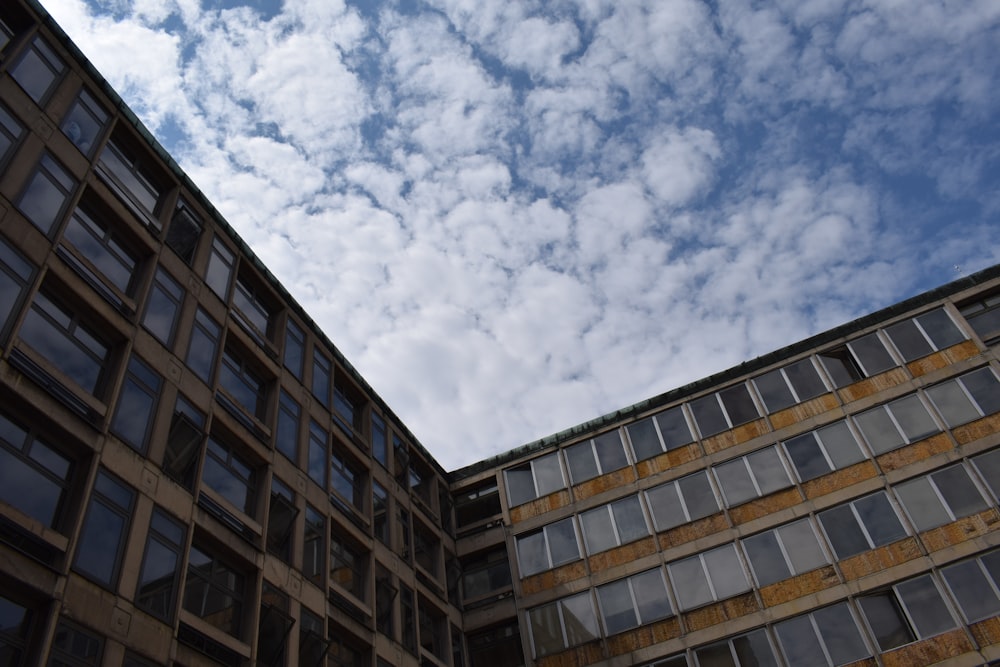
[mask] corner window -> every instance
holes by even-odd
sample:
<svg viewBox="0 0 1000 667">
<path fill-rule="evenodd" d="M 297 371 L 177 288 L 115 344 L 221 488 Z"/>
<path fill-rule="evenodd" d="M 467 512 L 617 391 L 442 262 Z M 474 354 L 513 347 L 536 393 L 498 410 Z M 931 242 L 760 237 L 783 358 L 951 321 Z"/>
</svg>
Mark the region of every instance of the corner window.
<svg viewBox="0 0 1000 667">
<path fill-rule="evenodd" d="M 569 447 L 564 450 L 571 479 L 574 484 L 578 484 L 589 479 L 626 467 L 629 463 L 619 431 L 615 430 Z"/>
<path fill-rule="evenodd" d="M 926 389 L 927 394 L 949 427 L 954 427 L 1000 411 L 1000 384 L 992 370 L 988 366 Z"/>
<path fill-rule="evenodd" d="M 67 170 L 48 154 L 43 154 L 37 167 L 20 196 L 17 205 L 23 214 L 41 231 L 47 236 L 51 235 L 58 221 L 62 219 L 63 214 L 77 185 L 76 181 Z"/>
<path fill-rule="evenodd" d="M 67 68 L 64 62 L 41 36 L 36 36 L 22 54 L 20 59 L 10 70 L 11 76 L 39 106 L 43 105 Z"/>
<path fill-rule="evenodd" d="M 784 442 L 785 450 L 801 482 L 805 482 L 856 463 L 866 458 L 846 421 L 840 421 L 801 435 Z"/>
<path fill-rule="evenodd" d="M 854 416 L 855 422 L 875 454 L 881 454 L 917 441 L 940 431 L 917 394 L 913 394 Z"/>
<path fill-rule="evenodd" d="M 210 385 L 221 333 L 221 326 L 214 321 L 203 309 L 198 308 L 194 319 L 186 362 L 187 366 L 206 384 Z"/>
<path fill-rule="evenodd" d="M 884 491 L 873 494 L 819 513 L 818 517 L 836 555 L 839 560 L 888 544 L 908 535 Z"/>
<path fill-rule="evenodd" d="M 186 264 L 191 265 L 203 230 L 203 224 L 195 212 L 183 199 L 179 199 L 165 237 L 165 242 Z"/>
<path fill-rule="evenodd" d="M 651 534 L 638 496 L 631 496 L 582 513 L 580 519 L 588 555 L 590 555 L 643 538 Z"/>
<path fill-rule="evenodd" d="M 28 262 L 6 241 L 0 236 L 0 340 L 3 340 L 3 335 L 7 328 L 13 321 L 13 315 L 18 311 L 34 272 L 34 267 Z"/>
<path fill-rule="evenodd" d="M 110 119 L 107 113 L 86 89 L 82 89 L 73 105 L 62 121 L 60 128 L 65 136 L 85 155 L 89 157 L 93 152 L 99 142 L 104 129 Z"/>
<path fill-rule="evenodd" d="M 755 498 L 761 497 L 793 485 L 776 446 L 770 446 L 750 454 L 714 467 L 713 469 L 728 507 L 734 507 Z"/>
<path fill-rule="evenodd" d="M 661 531 L 698 519 L 706 517 L 720 510 L 720 506 L 709 481 L 707 470 L 646 490 L 647 505 L 651 510 L 656 530 Z"/>
<path fill-rule="evenodd" d="M 24 133 L 24 128 L 8 110 L 5 106 L 0 105 L 0 166 L 5 165 L 13 150 Z"/>
<path fill-rule="evenodd" d="M 157 182 L 161 180 L 150 171 L 147 158 L 143 157 L 120 138 L 114 138 L 106 144 L 99 158 L 98 165 L 98 173 L 108 185 L 130 210 L 148 225 L 159 231 L 160 224 L 157 218 L 159 204 L 162 194 L 162 187 Z"/>
<path fill-rule="evenodd" d="M 580 558 L 580 551 L 574 522 L 572 516 L 548 525 L 537 531 L 518 536 L 516 542 L 520 574 L 522 578 L 553 568 Z"/>
<path fill-rule="evenodd" d="M 229 289 L 235 263 L 235 253 L 217 237 L 213 241 L 209 260 L 205 276 L 205 282 L 217 296 L 224 301 L 228 300 Z"/>
<path fill-rule="evenodd" d="M 528 611 L 528 618 L 535 657 L 539 658 L 599 638 L 599 633 L 597 621 L 590 592 L 587 591 Z"/>
<path fill-rule="evenodd" d="M 935 472 L 931 474 L 896 485 L 893 489 L 917 530 L 921 532 L 945 524 L 986 509 L 989 506 L 963 466 L 959 464 Z"/>
<path fill-rule="evenodd" d="M 153 511 L 147 536 L 145 550 L 135 600 L 136 606 L 164 621 L 170 622 L 173 616 L 178 588 L 182 555 L 185 547 L 185 530 L 183 526 L 160 508 L 156 507 Z"/>
<path fill-rule="evenodd" d="M 162 267 L 158 267 L 154 277 L 153 284 L 148 297 L 143 322 L 144 327 L 166 347 L 171 349 L 173 341 L 177 322 L 183 302 L 185 294 L 183 287 Z"/>
<path fill-rule="evenodd" d="M 803 519 L 763 533 L 746 538 L 741 542 L 758 585 L 762 587 L 793 576 L 807 572 L 827 564 L 828 560 L 821 546 L 809 519 Z"/>
<path fill-rule="evenodd" d="M 289 317 L 286 322 L 285 341 L 283 356 L 283 361 L 284 367 L 290 371 L 297 379 L 302 380 L 305 356 L 305 345 L 306 343 L 305 334 L 299 326 Z"/>
<path fill-rule="evenodd" d="M 789 619 L 775 625 L 775 632 L 788 665 L 824 665 L 831 667 L 856 662 L 870 655 L 850 608 L 846 601 L 816 611 Z"/>
<path fill-rule="evenodd" d="M 954 628 L 956 624 L 930 575 L 925 575 L 899 583 L 886 591 L 858 597 L 858 602 L 881 651 L 887 651 L 914 641 L 935 635 Z"/>
<path fill-rule="evenodd" d="M 726 599 L 751 589 L 734 544 L 728 544 L 669 564 L 668 569 L 681 610 L 689 610 L 711 602 Z"/>
<path fill-rule="evenodd" d="M 156 410 L 157 403 L 162 383 L 161 377 L 139 358 L 134 355 L 130 360 L 111 427 L 112 431 L 131 447 L 141 453 L 145 453 Z"/>
<path fill-rule="evenodd" d="M 994 551 L 975 558 L 951 565 L 942 569 L 942 575 L 957 602 L 965 620 L 970 624 L 1000 614 L 1000 551 Z"/>
<path fill-rule="evenodd" d="M 605 631 L 608 636 L 670 616 L 673 612 L 670 604 L 662 569 L 658 568 L 598 587 L 597 596 Z"/>
<path fill-rule="evenodd" d="M 122 561 L 136 492 L 101 469 L 98 473 L 78 542 L 74 564 L 75 569 L 106 587 L 114 587 Z"/>
<path fill-rule="evenodd" d="M 207 623 L 236 638 L 241 638 L 245 599 L 246 578 L 242 572 L 227 561 L 206 548 L 198 545 L 191 546 L 184 592 L 183 606 L 185 610 L 197 616 Z"/>
<path fill-rule="evenodd" d="M 257 476 L 255 468 L 231 446 L 224 443 L 214 436 L 209 436 L 202 476 L 205 485 L 241 512 L 251 517 L 255 516 Z"/>
<path fill-rule="evenodd" d="M 565 483 L 557 451 L 527 463 L 504 471 L 509 502 L 512 507 L 549 494 L 565 487 Z"/>
<path fill-rule="evenodd" d="M 0 413 L 0 499 L 35 519 L 45 526 L 59 530 L 73 471 L 73 462 L 42 440 L 4 415 Z"/>
</svg>

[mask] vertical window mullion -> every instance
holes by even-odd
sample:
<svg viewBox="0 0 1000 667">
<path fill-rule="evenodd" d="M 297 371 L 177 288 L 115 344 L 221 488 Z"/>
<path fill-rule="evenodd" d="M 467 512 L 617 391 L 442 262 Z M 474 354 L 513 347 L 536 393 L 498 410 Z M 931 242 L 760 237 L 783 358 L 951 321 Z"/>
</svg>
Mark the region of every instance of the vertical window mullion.
<svg viewBox="0 0 1000 667">
<path fill-rule="evenodd" d="M 869 532 L 868 528 L 862 519 L 853 501 L 849 505 L 853 516 L 860 527 L 863 534 L 869 545 L 869 549 L 875 549 L 875 544 Z"/>
</svg>

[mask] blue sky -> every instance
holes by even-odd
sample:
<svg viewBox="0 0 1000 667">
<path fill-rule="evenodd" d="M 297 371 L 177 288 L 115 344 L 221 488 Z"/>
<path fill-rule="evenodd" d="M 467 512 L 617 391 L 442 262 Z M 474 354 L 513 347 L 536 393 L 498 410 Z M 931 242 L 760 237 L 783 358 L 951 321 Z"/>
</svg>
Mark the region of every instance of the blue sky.
<svg viewBox="0 0 1000 667">
<path fill-rule="evenodd" d="M 273 272 L 443 465 L 456 468 L 642 400 L 1000 261 L 1000 4 L 993 0 L 795 0 L 703 2 L 692 0 L 435 0 L 365 1 L 314 0 L 43 0 L 46 7 Z"/>
</svg>

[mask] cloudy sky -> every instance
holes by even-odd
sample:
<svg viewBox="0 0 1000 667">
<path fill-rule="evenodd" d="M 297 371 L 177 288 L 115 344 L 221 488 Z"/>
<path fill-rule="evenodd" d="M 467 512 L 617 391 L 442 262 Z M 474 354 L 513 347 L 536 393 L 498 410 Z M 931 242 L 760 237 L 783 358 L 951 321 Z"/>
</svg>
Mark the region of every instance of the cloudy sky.
<svg viewBox="0 0 1000 667">
<path fill-rule="evenodd" d="M 1000 3 L 993 0 L 327 0 L 43 0 L 45 6 L 250 245 L 431 452 L 450 470 L 650 397 L 1000 261 Z"/>
</svg>

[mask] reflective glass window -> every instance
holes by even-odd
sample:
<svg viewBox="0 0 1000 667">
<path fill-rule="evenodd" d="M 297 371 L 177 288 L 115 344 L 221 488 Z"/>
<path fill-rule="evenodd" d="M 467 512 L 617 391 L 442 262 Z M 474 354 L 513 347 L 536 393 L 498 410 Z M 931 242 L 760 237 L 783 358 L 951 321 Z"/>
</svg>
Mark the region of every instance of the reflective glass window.
<svg viewBox="0 0 1000 667">
<path fill-rule="evenodd" d="M 144 453 L 147 447 L 163 379 L 138 357 L 133 356 L 129 362 L 111 427 L 114 432 L 135 450 Z"/>
<path fill-rule="evenodd" d="M 81 531 L 75 555 L 74 568 L 106 587 L 111 587 L 115 584 L 124 554 L 124 549 L 135 498 L 135 491 L 101 469 L 97 475 L 94 487 Z"/>
<path fill-rule="evenodd" d="M 84 155 L 90 156 L 96 147 L 107 124 L 109 119 L 107 112 L 103 109 L 86 89 L 81 89 L 79 95 L 62 122 L 60 128 L 63 132 Z"/>
</svg>

